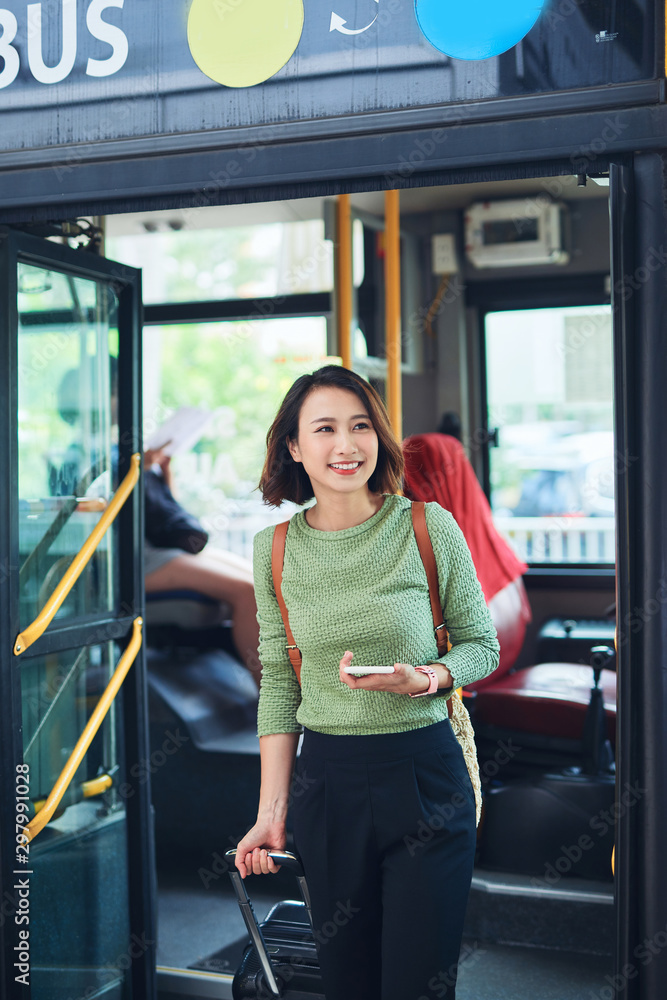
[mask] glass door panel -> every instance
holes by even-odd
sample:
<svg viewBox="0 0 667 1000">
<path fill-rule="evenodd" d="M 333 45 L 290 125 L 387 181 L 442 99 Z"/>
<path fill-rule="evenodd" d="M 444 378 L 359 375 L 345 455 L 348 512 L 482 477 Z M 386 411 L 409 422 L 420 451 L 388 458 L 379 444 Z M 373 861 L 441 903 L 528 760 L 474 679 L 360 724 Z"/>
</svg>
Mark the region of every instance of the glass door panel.
<svg viewBox="0 0 667 1000">
<path fill-rule="evenodd" d="M 16 648 L 15 638 L 34 620 L 106 510 L 135 453 L 140 452 L 140 273 L 115 262 L 15 231 L 0 228 L 0 400 L 0 441 L 7 478 L 0 528 L 0 634 L 0 778 L 3 782 L 3 808 L 0 812 L 0 896 L 22 907 L 14 869 L 22 862 L 29 885 L 29 926 L 0 920 L 0 940 L 8 956 L 29 943 L 29 972 L 20 989 L 34 1000 L 105 997 L 126 1000 L 154 995 L 153 860 L 149 786 L 131 778 L 133 764 L 147 757 L 144 657 L 140 650 L 49 821 L 33 834 L 28 854 L 17 852 L 13 809 L 3 809 L 22 791 L 21 813 L 27 821 L 40 814 L 110 680 L 143 610 L 141 504 L 140 486 L 131 493 L 45 632 L 26 648 Z M 0 995 L 18 996 L 14 970 L 0 965 Z"/>
<path fill-rule="evenodd" d="M 118 732 L 121 721 L 114 703 L 79 767 L 53 819 L 39 834 L 30 848 L 31 908 L 35 916 L 31 938 L 32 998 L 97 997 L 123 998 L 129 996 L 126 980 L 130 937 L 125 801 L 118 790 L 123 787 Z M 28 767 L 30 796 L 36 810 L 41 807 L 66 762 L 114 670 L 120 654 L 114 642 L 28 659 L 22 666 L 24 763 Z"/>
<path fill-rule="evenodd" d="M 117 389 L 117 363 L 109 349 L 117 345 L 118 298 L 105 283 L 22 263 L 18 264 L 18 353 L 20 617 L 22 629 L 35 617 L 101 516 L 116 486 L 118 460 Z M 59 619 L 110 610 L 117 602 L 113 557 L 115 542 L 113 530 L 106 535 L 85 572 L 57 614 Z"/>
</svg>

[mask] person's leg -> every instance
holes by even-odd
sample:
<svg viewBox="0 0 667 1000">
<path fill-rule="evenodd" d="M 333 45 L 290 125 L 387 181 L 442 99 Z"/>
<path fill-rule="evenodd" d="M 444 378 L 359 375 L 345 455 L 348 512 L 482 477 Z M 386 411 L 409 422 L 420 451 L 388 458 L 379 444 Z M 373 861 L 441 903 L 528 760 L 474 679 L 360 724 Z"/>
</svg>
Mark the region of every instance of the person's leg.
<svg viewBox="0 0 667 1000">
<path fill-rule="evenodd" d="M 365 764 L 324 759 L 303 755 L 298 759 L 293 794 L 294 831 L 296 848 L 303 863 L 312 903 L 313 924 L 326 1000 L 380 1000 L 380 949 L 382 916 L 380 906 L 380 876 L 378 858 L 375 849 Z"/>
<path fill-rule="evenodd" d="M 371 798 L 377 829 L 382 832 L 383 865 L 382 1000 L 420 1000 L 425 997 L 454 1000 L 465 913 L 472 875 L 476 839 L 474 798 L 462 752 L 449 726 L 440 746 L 372 771 Z"/>
<path fill-rule="evenodd" d="M 205 550 L 197 555 L 183 553 L 147 575 L 145 579 L 146 592 L 174 589 L 189 589 L 229 604 L 232 608 L 232 635 L 237 649 L 246 667 L 252 674 L 258 686 L 261 674 L 261 666 L 258 659 L 259 629 L 256 616 L 256 608 L 251 565 L 240 557 L 225 554 L 217 551 L 211 555 Z"/>
<path fill-rule="evenodd" d="M 253 578 L 253 569 L 251 560 L 235 553 L 230 552 L 207 545 L 201 554 L 205 556 L 209 561 L 214 561 L 231 574 L 235 572 L 242 578 L 252 582 Z"/>
</svg>

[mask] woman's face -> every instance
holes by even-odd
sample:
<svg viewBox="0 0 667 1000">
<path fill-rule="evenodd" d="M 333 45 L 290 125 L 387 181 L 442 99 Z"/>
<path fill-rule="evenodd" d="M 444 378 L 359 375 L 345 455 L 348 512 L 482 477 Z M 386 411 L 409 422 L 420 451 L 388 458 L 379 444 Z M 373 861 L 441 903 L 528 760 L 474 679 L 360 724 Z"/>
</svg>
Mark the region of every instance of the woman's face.
<svg viewBox="0 0 667 1000">
<path fill-rule="evenodd" d="M 312 483 L 314 495 L 319 499 L 327 493 L 350 494 L 360 490 L 367 492 L 367 482 L 376 468 L 378 453 L 378 438 L 365 405 L 353 391 L 333 387 L 322 387 L 312 390 L 303 402 L 299 416 L 298 439 L 287 442 L 293 461 L 301 462 Z"/>
</svg>

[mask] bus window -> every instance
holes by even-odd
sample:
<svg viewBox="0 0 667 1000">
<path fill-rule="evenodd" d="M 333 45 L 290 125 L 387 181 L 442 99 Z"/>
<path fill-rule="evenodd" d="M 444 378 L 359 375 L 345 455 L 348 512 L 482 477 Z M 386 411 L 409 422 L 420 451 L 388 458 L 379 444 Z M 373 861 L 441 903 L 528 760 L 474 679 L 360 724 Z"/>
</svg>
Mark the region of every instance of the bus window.
<svg viewBox="0 0 667 1000">
<path fill-rule="evenodd" d="M 490 449 L 491 504 L 497 526 L 510 539 L 517 552 L 527 563 L 608 564 L 614 562 L 614 460 L 612 394 L 612 321 L 610 305 L 491 312 L 485 315 L 488 426 L 498 428 L 497 445 Z"/>
<path fill-rule="evenodd" d="M 264 298 L 309 292 L 330 291 L 333 287 L 333 249 L 331 241 L 325 239 L 323 218 L 308 218 L 297 221 L 268 221 L 261 224 L 215 228 L 217 215 L 213 209 L 194 209 L 186 215 L 188 224 L 212 227 L 183 230 L 182 213 L 174 219 L 144 221 L 143 226 L 135 217 L 122 229 L 131 228 L 131 234 L 124 231 L 108 239 L 107 250 L 110 256 L 143 269 L 143 302 L 155 303 Z"/>
<path fill-rule="evenodd" d="M 252 538 L 261 528 L 290 516 L 297 508 L 285 503 L 278 511 L 265 506 L 256 488 L 264 461 L 267 430 L 287 389 L 298 376 L 337 359 L 327 357 L 327 334 L 325 317 L 303 317 L 146 327 L 144 331 L 144 411 L 146 436 L 180 406 L 195 406 L 215 412 L 215 417 L 194 449 L 173 459 L 175 489 L 180 502 L 202 519 L 214 546 L 252 559 Z"/>
</svg>

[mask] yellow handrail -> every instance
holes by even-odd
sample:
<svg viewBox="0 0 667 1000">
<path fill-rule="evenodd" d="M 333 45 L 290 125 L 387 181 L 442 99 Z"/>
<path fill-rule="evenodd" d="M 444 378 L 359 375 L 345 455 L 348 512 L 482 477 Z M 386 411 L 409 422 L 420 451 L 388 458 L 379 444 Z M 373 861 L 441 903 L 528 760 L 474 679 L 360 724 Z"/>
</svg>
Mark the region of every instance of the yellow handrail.
<svg viewBox="0 0 667 1000">
<path fill-rule="evenodd" d="M 387 362 L 387 387 L 386 391 L 387 407 L 392 428 L 397 439 L 402 441 L 401 324 L 400 246 L 400 207 L 398 190 L 386 190 L 385 195 L 385 350 Z"/>
<path fill-rule="evenodd" d="M 337 303 L 338 351 L 342 359 L 342 366 L 348 369 L 352 368 L 352 343 L 351 336 L 353 285 L 352 238 L 350 199 L 349 194 L 342 194 L 337 197 L 336 208 L 337 230 L 336 235 L 337 245 L 335 286 Z"/>
<path fill-rule="evenodd" d="M 82 783 L 81 787 L 82 793 L 84 799 L 98 796 L 102 794 L 110 788 L 113 784 L 113 778 L 108 774 L 104 773 Z"/>
<path fill-rule="evenodd" d="M 133 631 L 129 642 L 123 653 L 115 671 L 93 712 L 68 760 L 55 783 L 43 807 L 24 829 L 25 836 L 29 842 L 45 827 L 53 816 L 68 787 L 120 688 L 142 645 L 142 636 L 143 618 L 137 617 L 133 623 Z"/>
<path fill-rule="evenodd" d="M 98 546 L 103 536 L 113 522 L 137 483 L 140 471 L 141 455 L 137 453 L 131 456 L 130 468 L 97 524 L 65 572 L 61 580 L 34 621 L 22 632 L 17 637 L 14 647 L 14 655 L 20 655 L 40 637 L 51 622 Z"/>
<path fill-rule="evenodd" d="M 82 783 L 80 787 L 82 799 L 94 797 L 102 794 L 113 786 L 113 778 L 108 774 L 104 773 Z M 33 802 L 35 813 L 37 813 L 46 806 L 47 799 L 41 799 Z"/>
</svg>

